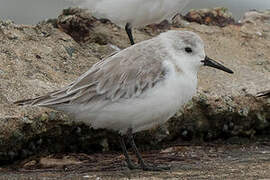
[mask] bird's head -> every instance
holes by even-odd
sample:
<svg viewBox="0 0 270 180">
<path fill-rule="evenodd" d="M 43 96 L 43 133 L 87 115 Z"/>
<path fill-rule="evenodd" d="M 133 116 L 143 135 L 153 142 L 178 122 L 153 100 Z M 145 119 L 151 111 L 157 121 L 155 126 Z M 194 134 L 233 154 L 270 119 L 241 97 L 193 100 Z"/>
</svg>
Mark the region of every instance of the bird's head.
<svg viewBox="0 0 270 180">
<path fill-rule="evenodd" d="M 233 71 L 214 60 L 206 56 L 204 49 L 204 44 L 201 38 L 195 33 L 188 31 L 169 31 L 166 36 L 169 40 L 170 45 L 169 46 L 177 58 L 177 63 L 180 67 L 183 71 L 184 70 L 197 73 L 197 72 L 201 66 L 207 66 L 218 69 L 224 71 L 228 73 L 233 73 Z"/>
</svg>

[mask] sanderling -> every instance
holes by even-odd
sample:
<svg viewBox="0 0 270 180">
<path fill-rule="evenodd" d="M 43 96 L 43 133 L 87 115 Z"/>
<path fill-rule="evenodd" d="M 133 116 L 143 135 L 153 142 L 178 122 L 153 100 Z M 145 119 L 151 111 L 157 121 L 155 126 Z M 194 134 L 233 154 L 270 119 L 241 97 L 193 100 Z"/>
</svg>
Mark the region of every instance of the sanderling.
<svg viewBox="0 0 270 180">
<path fill-rule="evenodd" d="M 145 164 L 133 140 L 133 133 L 149 129 L 155 126 L 165 122 L 176 113 L 179 108 L 189 101 L 196 92 L 197 82 L 197 72 L 201 66 L 210 66 L 224 71 L 230 73 L 234 72 L 206 56 L 204 50 L 204 44 L 200 37 L 193 32 L 185 31 L 177 31 L 171 30 L 149 40 L 138 43 L 119 52 L 93 65 L 90 69 L 71 84 L 61 89 L 33 99 L 24 100 L 15 102 L 15 104 L 22 105 L 29 105 L 47 107 L 68 113 L 77 121 L 84 122 L 95 128 L 109 129 L 118 132 L 120 136 L 120 144 L 123 150 L 129 169 L 137 168 L 131 161 L 127 152 L 123 137 L 127 136 L 136 155 L 139 161 L 140 168 L 144 170 L 160 170 L 160 167 L 150 167 Z"/>
<path fill-rule="evenodd" d="M 171 18 L 178 13 L 187 5 L 190 0 L 80 0 L 79 3 L 80 7 L 89 9 L 92 14 L 98 18 L 105 18 L 110 20 L 114 23 L 122 27 L 124 27 L 128 35 L 131 44 L 134 44 L 132 33 L 132 27 L 141 27 L 146 25 L 155 23 L 159 23 L 163 20 Z"/>
<path fill-rule="evenodd" d="M 267 91 L 258 92 L 256 96 L 259 97 L 265 97 L 263 96 L 267 97 L 265 96 L 270 96 L 270 90 L 265 90 Z"/>
</svg>

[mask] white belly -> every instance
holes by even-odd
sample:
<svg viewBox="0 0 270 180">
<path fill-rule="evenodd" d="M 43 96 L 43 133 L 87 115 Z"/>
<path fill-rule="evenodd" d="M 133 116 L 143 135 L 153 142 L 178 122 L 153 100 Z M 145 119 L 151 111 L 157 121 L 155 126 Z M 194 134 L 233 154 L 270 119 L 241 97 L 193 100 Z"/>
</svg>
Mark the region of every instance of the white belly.
<svg viewBox="0 0 270 180">
<path fill-rule="evenodd" d="M 94 112 L 88 109 L 93 109 L 93 107 L 89 108 L 85 107 L 79 113 L 73 114 L 76 119 L 84 122 L 91 125 L 94 128 L 102 128 L 114 130 L 119 132 L 123 134 L 126 133 L 127 129 L 132 128 L 134 133 L 136 132 L 152 128 L 152 127 L 165 122 L 177 112 L 186 102 L 192 98 L 196 91 L 196 86 L 197 82 L 188 81 L 186 77 L 180 78 L 171 77 L 168 81 L 165 81 L 161 83 L 154 88 L 145 93 L 145 95 L 137 98 L 123 100 L 120 102 L 112 103 Z M 73 107 L 78 109 L 80 107 Z"/>
<path fill-rule="evenodd" d="M 190 0 L 84 0 L 84 2 L 81 6 L 89 9 L 96 17 L 101 18 L 105 18 L 109 19 L 114 23 L 120 26 L 124 26 L 128 21 L 134 27 L 138 26 L 142 26 L 154 23 L 158 23 L 165 19 L 170 18 L 185 7 Z"/>
</svg>

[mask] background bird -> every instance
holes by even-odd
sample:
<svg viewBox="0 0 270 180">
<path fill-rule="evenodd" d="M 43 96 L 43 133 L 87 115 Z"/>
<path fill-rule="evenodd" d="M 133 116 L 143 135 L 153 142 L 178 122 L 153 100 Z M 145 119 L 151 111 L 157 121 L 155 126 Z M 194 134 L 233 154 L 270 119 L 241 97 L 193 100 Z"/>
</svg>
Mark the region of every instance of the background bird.
<svg viewBox="0 0 270 180">
<path fill-rule="evenodd" d="M 120 143 L 128 165 L 130 169 L 139 168 L 131 162 L 127 152 L 124 140 L 125 135 L 130 140 L 132 148 L 138 158 L 140 167 L 144 170 L 161 170 L 161 167 L 149 166 L 145 164 L 135 144 L 133 137 L 133 133 L 149 129 L 155 126 L 165 122 L 171 117 L 196 93 L 197 83 L 197 73 L 201 66 L 210 66 L 224 71 L 229 73 L 233 73 L 231 70 L 211 59 L 206 56 L 204 50 L 204 43 L 198 35 L 192 32 L 184 31 L 168 31 L 156 37 L 146 41 L 141 42 L 123 50 L 93 65 L 90 69 L 71 84 L 61 89 L 33 99 L 24 100 L 15 102 L 14 104 L 47 107 L 65 112 L 72 116 L 75 121 L 85 122 L 95 128 L 109 129 L 120 133 Z"/>
<path fill-rule="evenodd" d="M 151 24 L 155 23 L 159 23 L 163 20 L 172 18 L 176 14 L 180 12 L 191 0 L 82 0 L 78 2 L 80 7 L 89 9 L 94 16 L 98 18 L 104 18 L 108 19 L 119 26 L 124 27 L 128 35 L 131 45 L 133 45 L 134 41 L 132 33 L 132 27 L 140 27 Z"/>
</svg>

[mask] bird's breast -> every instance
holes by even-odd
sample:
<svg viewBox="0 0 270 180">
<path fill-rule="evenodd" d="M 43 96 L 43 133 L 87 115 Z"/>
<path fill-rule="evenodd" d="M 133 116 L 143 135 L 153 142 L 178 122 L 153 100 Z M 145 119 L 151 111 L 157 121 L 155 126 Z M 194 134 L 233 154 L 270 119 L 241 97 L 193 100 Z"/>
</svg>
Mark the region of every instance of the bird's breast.
<svg viewBox="0 0 270 180">
<path fill-rule="evenodd" d="M 173 102 L 174 100 L 175 106 L 177 106 L 179 108 L 189 101 L 192 97 L 193 96 L 195 95 L 197 86 L 197 78 L 192 78 L 184 74 L 184 72 L 180 73 L 177 72 L 174 76 L 169 78 L 168 82 L 170 91 L 170 97 Z"/>
</svg>

